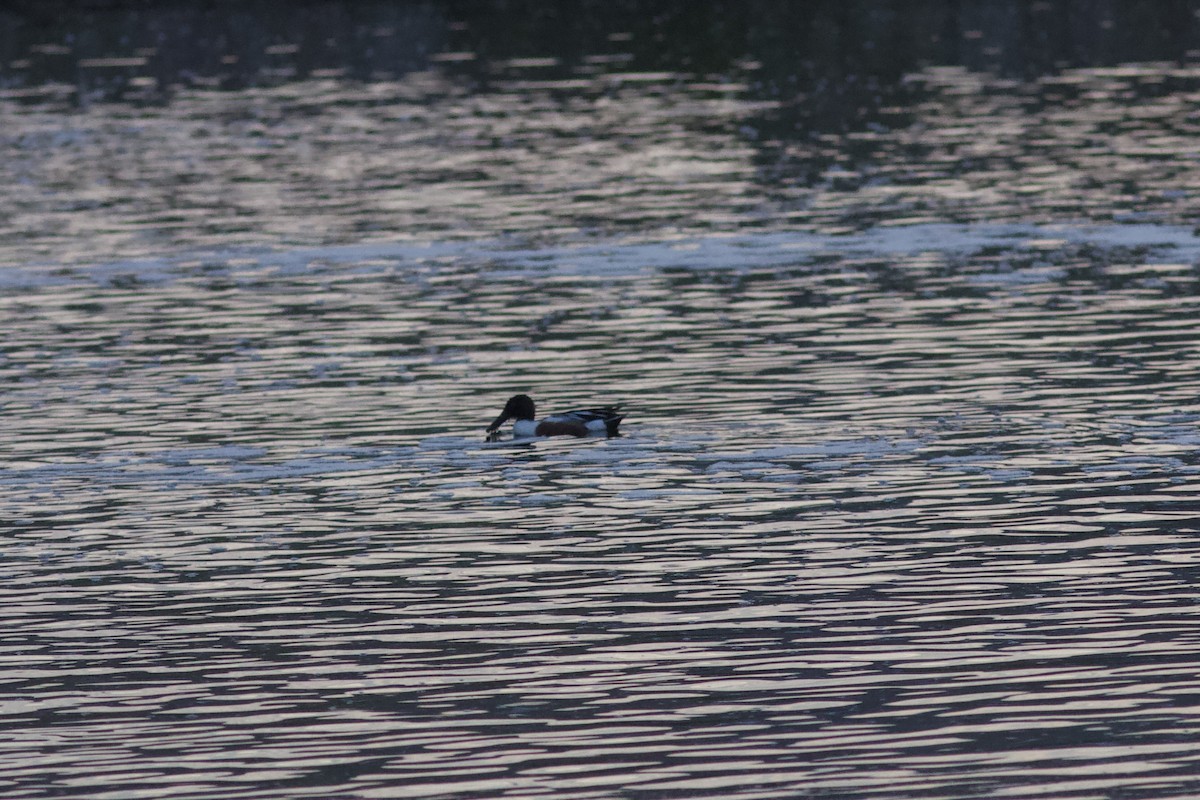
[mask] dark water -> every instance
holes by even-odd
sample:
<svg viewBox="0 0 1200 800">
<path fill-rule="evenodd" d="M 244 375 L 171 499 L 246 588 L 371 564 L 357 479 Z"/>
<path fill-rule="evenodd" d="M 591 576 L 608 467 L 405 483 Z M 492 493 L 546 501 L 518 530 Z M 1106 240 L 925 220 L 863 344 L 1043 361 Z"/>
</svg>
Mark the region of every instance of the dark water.
<svg viewBox="0 0 1200 800">
<path fill-rule="evenodd" d="M 1194 4 L 882 4 L 581 6 L 537 13 L 525 4 L 310 4 L 287 16 L 251 3 L 5 11 L 0 119 L 0 386 L 0 797 L 243 798 L 1162 798 L 1200 795 L 1200 514 L 1200 365 L 1196 20 Z M 545 410 L 622 401 L 629 410 L 621 438 L 485 443 L 483 429 L 514 392 L 530 392 Z"/>
</svg>

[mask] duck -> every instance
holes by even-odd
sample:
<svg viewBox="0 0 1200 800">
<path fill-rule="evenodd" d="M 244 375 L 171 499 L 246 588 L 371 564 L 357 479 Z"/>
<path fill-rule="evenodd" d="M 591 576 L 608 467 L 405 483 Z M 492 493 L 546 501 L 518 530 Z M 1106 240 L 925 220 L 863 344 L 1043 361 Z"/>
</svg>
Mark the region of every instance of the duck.
<svg viewBox="0 0 1200 800">
<path fill-rule="evenodd" d="M 487 428 L 489 435 L 510 419 L 514 419 L 513 434 L 515 438 L 543 437 L 568 435 L 579 437 L 601 434 L 611 437 L 619 435 L 618 426 L 624 417 L 619 404 L 564 412 L 548 416 L 537 421 L 534 401 L 528 395 L 518 394 L 508 400 L 502 412 Z"/>
</svg>

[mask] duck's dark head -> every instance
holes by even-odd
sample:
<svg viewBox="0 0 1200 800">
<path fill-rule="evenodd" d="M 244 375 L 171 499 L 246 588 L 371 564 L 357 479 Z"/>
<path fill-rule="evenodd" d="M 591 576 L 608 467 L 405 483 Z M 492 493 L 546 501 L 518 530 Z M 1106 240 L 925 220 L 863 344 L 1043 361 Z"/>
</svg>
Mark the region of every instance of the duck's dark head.
<svg viewBox="0 0 1200 800">
<path fill-rule="evenodd" d="M 508 401 L 502 413 L 486 428 L 488 432 L 494 431 L 509 419 L 524 420 L 533 420 L 535 416 L 535 405 L 531 398 L 523 394 L 512 396 Z"/>
</svg>

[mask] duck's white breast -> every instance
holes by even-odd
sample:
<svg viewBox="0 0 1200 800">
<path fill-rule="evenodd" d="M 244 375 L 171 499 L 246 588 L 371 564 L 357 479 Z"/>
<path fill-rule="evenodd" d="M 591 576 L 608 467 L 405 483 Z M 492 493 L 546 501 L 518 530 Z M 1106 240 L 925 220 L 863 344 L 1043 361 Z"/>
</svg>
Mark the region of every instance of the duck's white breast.
<svg viewBox="0 0 1200 800">
<path fill-rule="evenodd" d="M 533 420 L 517 420 L 513 426 L 513 433 L 515 437 L 532 437 L 536 435 L 537 422 Z"/>
</svg>

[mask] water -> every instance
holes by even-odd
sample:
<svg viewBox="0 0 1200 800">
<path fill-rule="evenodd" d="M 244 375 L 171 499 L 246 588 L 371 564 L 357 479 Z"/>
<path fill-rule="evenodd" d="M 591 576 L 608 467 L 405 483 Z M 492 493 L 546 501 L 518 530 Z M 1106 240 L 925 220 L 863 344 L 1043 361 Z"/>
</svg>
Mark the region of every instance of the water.
<svg viewBox="0 0 1200 800">
<path fill-rule="evenodd" d="M 687 34 L 672 27 L 658 50 L 602 12 L 577 47 L 550 48 L 543 20 L 509 53 L 481 33 L 505 18 L 415 5 L 402 20 L 370 4 L 339 31 L 389 29 L 417 55 L 332 69 L 257 29 L 275 24 L 246 4 L 247 54 L 268 46 L 286 64 L 174 86 L 166 78 L 70 88 L 16 74 L 1 105 L 0 383 L 1 794 L 5 797 L 628 798 L 1166 798 L 1200 793 L 1198 570 L 1200 236 L 1194 232 L 1196 66 L 1167 52 L 1099 54 L 1029 78 L 1007 71 L 1005 25 L 963 29 L 964 57 L 888 72 L 859 52 L 841 87 L 870 84 L 877 106 L 819 117 L 762 89 L 787 80 L 769 35 L 734 15 Z M 629 410 L 621 438 L 485 442 L 484 427 L 519 390 L 547 410 L 622 401 Z M 136 50 L 145 30 L 176 30 L 178 19 L 95 11 Z M 735 55 L 690 72 L 710 33 Z M 317 6 L 297 24 L 327 31 L 337 6 Z M 797 81 L 833 68 L 834 56 L 797 63 Z M 864 41 L 888 6 L 865 3 Z M 133 58 L 119 43 L 86 58 Z"/>
</svg>

